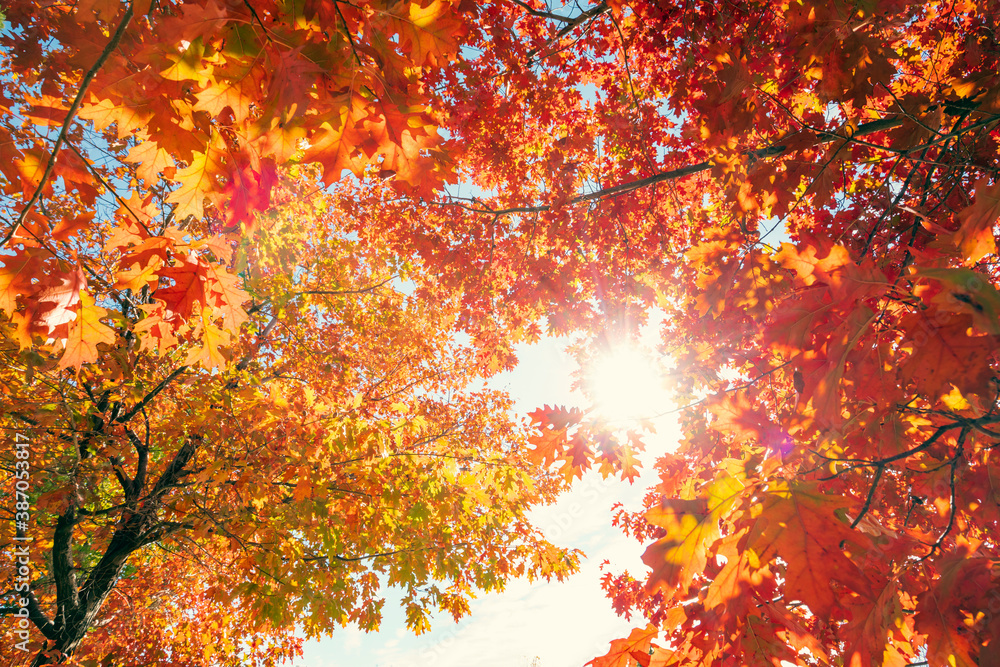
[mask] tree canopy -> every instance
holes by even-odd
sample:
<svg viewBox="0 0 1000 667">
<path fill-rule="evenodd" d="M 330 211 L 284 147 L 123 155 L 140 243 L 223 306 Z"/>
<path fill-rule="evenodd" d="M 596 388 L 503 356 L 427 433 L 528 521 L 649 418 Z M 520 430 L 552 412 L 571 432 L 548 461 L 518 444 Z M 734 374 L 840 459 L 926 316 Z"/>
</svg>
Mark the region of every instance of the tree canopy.
<svg viewBox="0 0 1000 667">
<path fill-rule="evenodd" d="M 587 7 L 526 2 L 208 0 L 137 2 L 82 0 L 63 4 L 12 3 L 3 30 L 0 294 L 6 520 L 0 544 L 31 535 L 31 591 L 9 588 L 5 614 L 27 599 L 36 659 L 178 664 L 276 663 L 296 651 L 295 626 L 313 636 L 344 622 L 377 628 L 385 582 L 403 587 L 410 627 L 422 631 L 430 608 L 463 615 L 473 590 L 498 588 L 511 575 L 561 576 L 573 570 L 580 554 L 548 543 L 525 516 L 591 468 L 633 480 L 640 460 L 660 473 L 641 510 L 622 508 L 614 522 L 644 545 L 645 575 L 608 569 L 603 582 L 614 608 L 640 626 L 593 665 L 991 665 L 1000 657 L 997 519 L 1000 275 L 997 261 L 1000 9 L 996 2 L 603 2 Z M 662 345 L 685 436 L 675 452 L 643 460 L 643 424 L 624 432 L 595 413 L 545 406 L 520 423 L 505 396 L 481 382 L 516 363 L 512 345 L 550 333 L 576 333 L 583 362 L 633 338 L 654 307 L 663 312 Z M 14 511 L 20 471 L 30 482 L 31 525 L 18 529 Z"/>
</svg>

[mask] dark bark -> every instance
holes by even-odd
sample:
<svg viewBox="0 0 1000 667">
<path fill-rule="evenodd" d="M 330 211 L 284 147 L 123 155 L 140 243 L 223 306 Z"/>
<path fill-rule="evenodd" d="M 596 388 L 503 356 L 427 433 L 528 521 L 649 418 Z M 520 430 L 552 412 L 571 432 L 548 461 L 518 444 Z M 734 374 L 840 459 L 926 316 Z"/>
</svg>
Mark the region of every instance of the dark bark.
<svg viewBox="0 0 1000 667">
<path fill-rule="evenodd" d="M 55 618 L 51 621 L 40 611 L 30 619 L 54 645 L 34 656 L 33 667 L 56 663 L 61 659 L 47 656 L 47 652 L 62 656 L 72 655 L 93 624 L 127 562 L 130 555 L 143 547 L 187 526 L 160 521 L 158 516 L 163 499 L 170 490 L 176 487 L 185 473 L 185 468 L 194 456 L 202 439 L 196 436 L 189 438 L 177 452 L 148 494 L 136 502 L 145 484 L 146 446 L 139 447 L 140 457 L 139 468 L 133 481 L 116 471 L 123 483 L 127 502 L 131 500 L 136 511 L 126 516 L 115 532 L 103 555 L 82 585 L 78 587 L 74 572 L 72 552 L 72 535 L 77 513 L 73 505 L 59 518 L 55 531 L 53 551 L 53 573 L 56 584 L 57 597 Z"/>
</svg>

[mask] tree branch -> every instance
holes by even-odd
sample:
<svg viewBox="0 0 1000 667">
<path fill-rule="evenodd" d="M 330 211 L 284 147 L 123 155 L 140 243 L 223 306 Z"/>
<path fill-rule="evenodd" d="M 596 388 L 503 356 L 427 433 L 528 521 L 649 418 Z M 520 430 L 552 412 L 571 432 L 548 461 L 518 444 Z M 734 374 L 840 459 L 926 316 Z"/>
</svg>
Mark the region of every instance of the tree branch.
<svg viewBox="0 0 1000 667">
<path fill-rule="evenodd" d="M 150 493 L 144 500 L 144 505 L 155 505 L 163 494 L 177 483 L 185 466 L 194 456 L 198 446 L 204 439 L 200 436 L 190 436 L 176 454 L 171 462 L 159 478 Z"/>
<path fill-rule="evenodd" d="M 0 242 L 0 249 L 11 239 L 39 198 L 44 187 L 54 168 L 59 151 L 66 138 L 71 124 L 93 79 L 110 55 L 117 47 L 125 31 L 133 16 L 133 4 L 129 3 L 119 24 L 111 39 L 92 67 L 87 71 L 82 80 L 78 93 L 67 114 L 46 165 L 45 169 L 33 194 L 22 210 L 13 226 L 7 234 Z"/>
<path fill-rule="evenodd" d="M 936 552 L 953 529 L 957 512 L 956 491 L 956 471 L 964 450 L 964 442 L 968 432 L 968 428 L 963 428 L 959 436 L 957 446 L 957 450 L 951 461 L 950 477 L 949 481 L 950 493 L 949 504 L 950 510 L 948 523 L 936 541 L 931 547 L 931 551 L 926 554 L 921 560 L 928 558 Z"/>
<path fill-rule="evenodd" d="M 140 402 L 125 414 L 120 416 L 115 420 L 119 423 L 126 423 L 134 416 L 141 411 L 172 381 L 189 368 L 186 366 L 181 366 L 175 370 L 157 385 L 154 389 L 144 396 Z"/>
<path fill-rule="evenodd" d="M 864 505 L 863 505 L 859 514 L 850 525 L 851 528 L 855 528 L 860 522 L 870 509 L 877 487 L 885 468 L 884 464 L 877 466 L 875 475 L 867 495 Z"/>
<path fill-rule="evenodd" d="M 125 499 L 129 502 L 134 502 L 141 494 L 145 484 L 148 462 L 148 444 L 144 444 L 131 429 L 126 428 L 125 431 L 136 451 L 138 457 L 135 475 L 131 482 L 131 494 Z"/>
<path fill-rule="evenodd" d="M 12 589 L 4 593 L 4 595 L 11 594 L 24 596 L 28 601 L 28 618 L 46 638 L 53 640 L 58 636 L 58 631 L 56 627 L 47 617 L 41 609 L 32 589 L 29 587 L 27 591 L 16 591 Z M 16 614 L 21 608 L 18 604 L 9 606 L 0 607 L 0 617 L 11 616 Z"/>
<path fill-rule="evenodd" d="M 80 596 L 73 568 L 72 543 L 73 528 L 76 521 L 75 498 L 67 510 L 58 518 L 53 537 L 52 556 L 52 570 L 57 592 L 57 609 L 55 623 L 57 630 L 61 631 L 71 624 L 80 611 Z"/>
<path fill-rule="evenodd" d="M 580 22 L 576 18 L 572 18 L 555 14 L 545 11 L 535 9 L 521 0 L 510 0 L 515 4 L 523 9 L 531 15 L 537 17 L 555 20 L 567 24 L 576 25 Z"/>
<path fill-rule="evenodd" d="M 711 161 L 707 160 L 694 164 L 688 165 L 640 179 L 601 189 L 591 193 L 579 194 L 568 201 L 567 206 L 616 196 L 663 182 L 679 179 L 711 169 L 713 165 Z M 839 141 L 852 141 L 859 137 L 896 128 L 902 125 L 906 119 L 901 117 L 876 120 L 859 126 L 849 137 L 826 131 L 816 132 L 816 140 L 811 146 L 817 146 Z M 552 205 L 525 206 L 502 209 L 476 208 L 451 201 L 437 201 L 432 204 L 457 206 L 472 212 L 497 216 L 522 213 L 536 213 L 551 210 Z M 782 156 L 789 148 L 779 142 L 775 144 L 756 149 L 742 151 L 741 155 L 749 159 L 751 163 L 758 160 Z M 908 154 L 957 136 L 955 131 L 927 143 L 905 149 L 903 153 Z M 983 120 L 962 130 L 964 132 L 983 126 L 1000 119 L 1000 115 L 994 114 Z"/>
</svg>

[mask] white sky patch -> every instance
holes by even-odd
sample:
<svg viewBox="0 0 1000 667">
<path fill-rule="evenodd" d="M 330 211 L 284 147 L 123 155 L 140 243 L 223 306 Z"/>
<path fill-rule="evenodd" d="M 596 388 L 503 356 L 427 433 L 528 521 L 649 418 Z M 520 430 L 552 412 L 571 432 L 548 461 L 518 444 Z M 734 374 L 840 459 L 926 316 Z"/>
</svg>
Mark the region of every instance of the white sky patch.
<svg viewBox="0 0 1000 667">
<path fill-rule="evenodd" d="M 632 486 L 613 479 L 603 480 L 598 473 L 590 473 L 555 505 L 534 510 L 533 518 L 555 544 L 580 548 L 587 554 L 579 572 L 563 582 L 514 580 L 504 592 L 487 594 L 472 602 L 472 613 L 457 625 L 447 617 L 436 618 L 429 633 L 416 638 L 402 629 L 403 620 L 391 595 L 386 604 L 386 619 L 381 632 L 367 635 L 353 629 L 336 630 L 331 638 L 307 644 L 304 659 L 298 663 L 304 667 L 506 667 L 528 667 L 536 657 L 540 667 L 580 667 L 594 657 L 605 653 L 611 640 L 628 635 L 633 624 L 617 617 L 600 587 L 600 563 L 610 559 L 616 573 L 626 568 L 639 575 L 646 571 L 639 558 L 643 547 L 610 527 L 611 507 L 615 501 L 623 501 L 635 509 L 644 489 L 638 484 Z"/>
<path fill-rule="evenodd" d="M 356 651 L 361 648 L 363 635 L 364 634 L 360 629 L 355 626 L 349 626 L 343 629 L 344 636 L 344 647 L 350 651 Z"/>
</svg>

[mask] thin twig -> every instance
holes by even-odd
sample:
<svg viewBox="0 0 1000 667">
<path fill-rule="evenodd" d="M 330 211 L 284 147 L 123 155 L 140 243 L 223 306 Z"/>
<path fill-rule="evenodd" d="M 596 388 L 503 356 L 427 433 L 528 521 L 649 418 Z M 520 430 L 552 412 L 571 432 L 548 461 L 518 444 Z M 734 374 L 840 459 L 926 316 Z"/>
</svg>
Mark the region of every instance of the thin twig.
<svg viewBox="0 0 1000 667">
<path fill-rule="evenodd" d="M 29 200 L 22 210 L 14 224 L 7 234 L 0 242 L 0 249 L 12 238 L 41 195 L 43 189 L 54 168 L 58 153 L 67 136 L 71 124 L 93 79 L 110 55 L 117 47 L 125 31 L 133 16 L 133 3 L 128 3 L 123 17 L 111 39 L 92 67 L 84 76 L 76 97 L 67 114 L 48 160 L 46 167 L 34 192 Z"/>
<path fill-rule="evenodd" d="M 875 475 L 870 487 L 864 504 L 862 507 L 860 512 L 851 524 L 850 528 L 855 528 L 860 522 L 870 509 L 877 487 L 885 468 L 885 465 L 879 465 L 876 469 Z"/>
<path fill-rule="evenodd" d="M 185 365 L 177 368 L 163 380 L 151 391 L 135 406 L 130 411 L 119 417 L 115 421 L 123 424 L 128 422 L 133 416 L 142 411 L 149 402 L 154 398 L 172 381 L 189 368 Z"/>
<path fill-rule="evenodd" d="M 555 20 L 563 23 L 574 24 L 575 19 L 535 9 L 521 0 L 510 0 L 515 4 L 523 9 L 530 14 L 537 17 Z"/>
<path fill-rule="evenodd" d="M 706 160 L 644 178 L 601 189 L 591 193 L 580 194 L 568 201 L 567 206 L 616 196 L 663 182 L 679 179 L 711 169 L 714 165 L 712 161 Z M 860 125 L 850 137 L 843 137 L 830 132 L 819 133 L 813 147 L 841 140 L 851 141 L 858 137 L 895 128 L 903 123 L 903 119 L 894 118 L 878 120 Z M 479 209 L 450 201 L 436 201 L 431 204 L 457 206 L 471 212 L 493 215 L 502 215 L 522 213 L 536 213 L 551 210 L 551 205 L 526 206 L 501 209 L 491 209 L 485 206 Z M 762 148 L 744 151 L 740 154 L 752 161 L 782 156 L 789 148 L 779 142 Z"/>
</svg>

